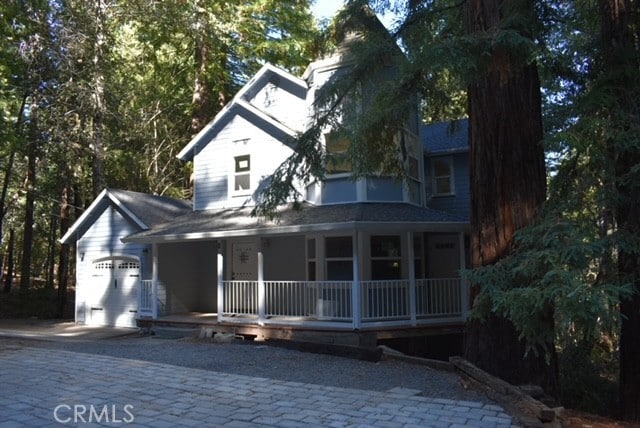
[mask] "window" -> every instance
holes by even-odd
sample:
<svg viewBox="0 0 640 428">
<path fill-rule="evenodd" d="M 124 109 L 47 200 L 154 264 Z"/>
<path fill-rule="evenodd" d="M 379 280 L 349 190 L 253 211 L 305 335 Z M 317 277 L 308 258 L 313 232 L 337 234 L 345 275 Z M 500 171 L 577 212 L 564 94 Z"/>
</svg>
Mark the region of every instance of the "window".
<svg viewBox="0 0 640 428">
<path fill-rule="evenodd" d="M 325 135 L 325 146 L 327 154 L 327 163 L 326 167 L 327 173 L 332 174 L 346 173 L 351 172 L 352 168 L 351 160 L 348 158 L 348 154 L 347 152 L 350 145 L 349 139 L 337 132 L 332 132 Z"/>
<path fill-rule="evenodd" d="M 452 159 L 449 157 L 445 157 L 441 158 L 435 158 L 431 160 L 432 172 L 432 176 L 433 196 L 454 195 L 454 181 Z"/>
<path fill-rule="evenodd" d="M 401 241 L 400 236 L 391 235 L 389 236 L 371 236 L 371 279 L 375 280 L 400 279 L 402 274 L 401 267 Z"/>
<path fill-rule="evenodd" d="M 244 155 L 240 156 L 236 156 L 234 159 L 235 163 L 234 188 L 234 191 L 240 193 L 246 192 L 250 190 L 251 185 L 250 174 L 250 155 Z"/>
<path fill-rule="evenodd" d="M 326 279 L 337 281 L 353 281 L 353 245 L 351 236 L 345 236 L 343 237 L 329 237 L 325 238 Z"/>
</svg>

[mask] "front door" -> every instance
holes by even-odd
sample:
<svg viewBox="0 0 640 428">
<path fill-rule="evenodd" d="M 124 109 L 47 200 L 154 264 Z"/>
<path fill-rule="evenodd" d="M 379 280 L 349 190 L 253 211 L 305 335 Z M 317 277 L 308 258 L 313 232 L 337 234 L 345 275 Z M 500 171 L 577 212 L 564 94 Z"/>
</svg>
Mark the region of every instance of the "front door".
<svg viewBox="0 0 640 428">
<path fill-rule="evenodd" d="M 254 281 L 258 279 L 257 243 L 253 242 L 237 242 L 232 244 L 232 280 L 247 281 Z"/>
</svg>

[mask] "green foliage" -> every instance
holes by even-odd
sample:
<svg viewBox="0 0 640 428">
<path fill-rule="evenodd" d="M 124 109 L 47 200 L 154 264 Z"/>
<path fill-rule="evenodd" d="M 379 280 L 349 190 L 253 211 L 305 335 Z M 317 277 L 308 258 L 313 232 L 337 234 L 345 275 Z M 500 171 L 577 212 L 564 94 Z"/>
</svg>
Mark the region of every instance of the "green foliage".
<svg viewBox="0 0 640 428">
<path fill-rule="evenodd" d="M 512 321 L 531 349 L 538 347 L 547 350 L 548 343 L 556 343 L 559 336 L 569 336 L 578 341 L 591 341 L 600 337 L 603 331 L 615 331 L 618 325 L 617 305 L 621 299 L 631 294 L 630 284 L 618 283 L 612 273 L 614 258 L 614 242 L 611 235 L 601 236 L 594 220 L 593 227 L 585 227 L 586 223 L 550 216 L 518 233 L 511 254 L 495 264 L 466 272 L 467 279 L 480 287 L 480 303 L 475 306 L 474 316 L 484 318 L 490 311 L 504 316 Z M 546 310 L 552 310 L 555 322 L 555 330 L 550 330 L 545 318 Z"/>
<path fill-rule="evenodd" d="M 9 228 L 16 228 L 16 248 L 20 248 L 27 189 L 36 197 L 32 270 L 34 274 L 47 274 L 60 248 L 56 241 L 64 231 L 59 229 L 61 193 L 67 188 L 76 199 L 76 215 L 93 200 L 97 158 L 102 155 L 104 185 L 179 197 L 188 196 L 190 169 L 175 157 L 190 139 L 196 69 L 196 43 L 215 48 L 219 61 L 209 61 L 202 75 L 209 80 L 212 96 L 211 111 L 206 120 L 211 120 L 225 99 L 229 99 L 266 60 L 297 73 L 313 58 L 318 47 L 318 32 L 307 0 L 286 1 L 281 0 L 240 1 L 200 0 L 193 2 L 175 2 L 103 0 L 99 2 L 72 0 L 58 2 L 38 1 L 6 1 L 0 5 L 0 115 L 0 179 L 8 188 L 2 211 L 0 240 L 4 245 Z M 36 186 L 29 189 L 24 188 L 26 169 L 25 153 L 37 143 Z M 25 114 L 21 114 L 21 106 L 26 99 Z"/>
<path fill-rule="evenodd" d="M 618 404 L 618 385 L 617 374 L 619 369 L 618 354 L 610 338 L 603 337 L 592 341 L 571 341 L 562 343 L 559 353 L 560 380 L 562 387 L 560 400 L 565 407 L 595 414 L 616 417 Z"/>
</svg>

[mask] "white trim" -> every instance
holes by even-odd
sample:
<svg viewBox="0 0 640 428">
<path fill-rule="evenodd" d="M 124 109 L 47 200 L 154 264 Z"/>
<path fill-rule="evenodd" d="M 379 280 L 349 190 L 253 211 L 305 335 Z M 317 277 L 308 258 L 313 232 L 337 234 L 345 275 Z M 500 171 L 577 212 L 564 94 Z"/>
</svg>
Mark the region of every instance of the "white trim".
<svg viewBox="0 0 640 428">
<path fill-rule="evenodd" d="M 64 244 L 68 243 L 67 241 L 72 237 L 84 222 L 87 218 L 97 207 L 102 201 L 107 192 L 107 189 L 104 189 L 98 196 L 83 213 L 74 223 L 67 231 L 64 236 L 60 238 L 60 242 Z"/>
<path fill-rule="evenodd" d="M 68 241 L 74 236 L 87 220 L 99 207 L 101 203 L 110 201 L 128 218 L 136 224 L 139 228 L 144 230 L 149 228 L 146 224 L 131 211 L 113 194 L 108 189 L 104 189 L 67 231 L 64 236 L 58 241 L 64 244 L 70 243 Z M 105 209 L 112 205 L 108 203 Z"/>
<path fill-rule="evenodd" d="M 356 222 L 330 223 L 319 225 L 289 226 L 274 226 L 226 231 L 192 232 L 188 233 L 148 237 L 132 238 L 124 237 L 122 242 L 151 243 L 174 242 L 197 240 L 272 235 L 281 235 L 314 232 L 357 230 L 378 230 L 382 227 L 386 230 L 393 230 L 402 231 L 411 226 L 415 231 L 432 232 L 457 232 L 461 230 L 467 230 L 471 227 L 468 222 L 459 222 L 395 222 L 391 223 L 381 222 Z"/>
</svg>

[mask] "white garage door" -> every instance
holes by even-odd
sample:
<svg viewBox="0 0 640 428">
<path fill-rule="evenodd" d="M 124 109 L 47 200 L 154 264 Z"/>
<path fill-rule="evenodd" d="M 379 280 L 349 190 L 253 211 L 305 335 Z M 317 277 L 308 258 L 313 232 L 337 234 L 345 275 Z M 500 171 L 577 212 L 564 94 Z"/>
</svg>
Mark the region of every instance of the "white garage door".
<svg viewBox="0 0 640 428">
<path fill-rule="evenodd" d="M 125 327 L 136 327 L 137 301 L 137 291 L 140 275 L 140 264 L 138 260 L 131 258 L 122 257 L 118 258 L 105 258 L 93 261 L 92 272 L 89 284 L 86 284 L 86 302 L 85 323 L 91 325 L 103 325 Z"/>
</svg>

